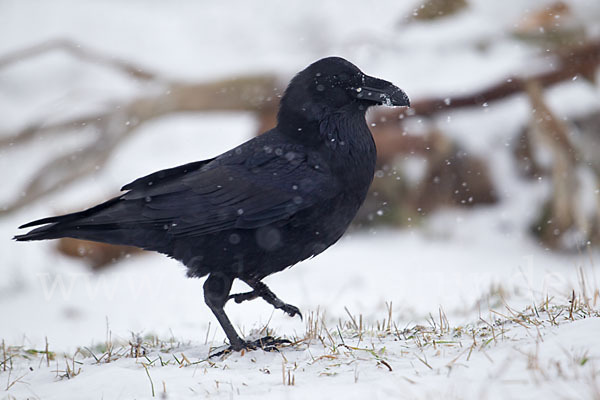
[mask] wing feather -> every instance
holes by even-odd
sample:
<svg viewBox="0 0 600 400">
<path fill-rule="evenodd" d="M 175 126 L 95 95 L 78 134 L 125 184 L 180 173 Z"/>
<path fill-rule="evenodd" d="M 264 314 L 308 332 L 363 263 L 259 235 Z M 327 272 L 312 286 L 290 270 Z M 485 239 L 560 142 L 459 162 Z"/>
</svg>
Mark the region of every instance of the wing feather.
<svg viewBox="0 0 600 400">
<path fill-rule="evenodd" d="M 126 201 L 143 201 L 143 210 L 135 216 L 118 219 L 122 223 L 163 225 L 170 235 L 177 237 L 202 235 L 228 229 L 251 229 L 289 218 L 302 209 L 315 205 L 338 192 L 337 185 L 330 174 L 325 173 L 324 163 L 318 155 L 300 151 L 297 147 L 293 149 L 265 152 L 261 151 L 242 162 L 229 164 L 216 162 L 213 167 L 200 168 L 187 172 L 182 179 L 168 180 L 154 185 L 140 184 L 121 197 Z"/>
</svg>

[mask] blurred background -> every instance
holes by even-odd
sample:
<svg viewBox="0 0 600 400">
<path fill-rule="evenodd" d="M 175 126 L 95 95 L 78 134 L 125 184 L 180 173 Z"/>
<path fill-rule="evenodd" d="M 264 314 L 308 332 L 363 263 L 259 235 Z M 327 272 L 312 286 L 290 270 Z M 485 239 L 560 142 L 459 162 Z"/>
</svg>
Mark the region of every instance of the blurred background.
<svg viewBox="0 0 600 400">
<path fill-rule="evenodd" d="M 313 61 L 334 54 L 349 59 L 365 72 L 392 82 L 407 92 L 414 106 L 409 110 L 376 108 L 367 117 L 378 147 L 379 159 L 373 187 L 349 234 L 324 254 L 266 280 L 276 294 L 306 312 L 319 309 L 334 319 L 349 311 L 375 317 L 392 302 L 397 316 L 410 324 L 443 307 L 450 318 L 465 318 L 490 303 L 507 300 L 526 303 L 549 295 L 564 296 L 581 283 L 582 270 L 595 279 L 593 266 L 600 242 L 600 3 L 586 0 L 507 0 L 502 2 L 471 0 L 246 2 L 76 1 L 31 2 L 0 0 L 0 265 L 0 339 L 39 345 L 46 335 L 54 346 L 67 348 L 103 339 L 108 329 L 125 339 L 132 332 L 183 337 L 190 341 L 224 337 L 203 302 L 201 281 L 185 279 L 184 267 L 166 257 L 129 248 L 66 239 L 48 242 L 16 243 L 10 240 L 19 225 L 34 219 L 83 209 L 115 195 L 123 184 L 157 170 L 212 157 L 274 126 L 279 97 L 291 77 Z M 304 329 L 302 324 L 258 302 L 227 306 L 235 324 L 246 332 L 267 322 L 287 335 Z"/>
</svg>

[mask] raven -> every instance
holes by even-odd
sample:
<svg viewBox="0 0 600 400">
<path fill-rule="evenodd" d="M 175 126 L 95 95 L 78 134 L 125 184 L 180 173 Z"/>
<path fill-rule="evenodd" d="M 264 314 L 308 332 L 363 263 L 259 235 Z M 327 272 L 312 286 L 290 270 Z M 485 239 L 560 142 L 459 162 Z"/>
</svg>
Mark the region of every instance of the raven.
<svg viewBox="0 0 600 400">
<path fill-rule="evenodd" d="M 165 254 L 182 262 L 191 278 L 209 275 L 204 284 L 204 299 L 225 332 L 232 350 L 253 349 L 278 344 L 273 337 L 250 342 L 239 337 L 224 311 L 224 306 L 231 298 L 238 303 L 259 297 L 291 316 L 302 316 L 298 308 L 280 300 L 261 280 L 267 276 L 321 253 L 342 236 L 363 202 L 373 178 L 376 159 L 376 147 L 365 119 L 366 110 L 372 105 L 410 106 L 407 94 L 389 82 L 366 75 L 349 61 L 338 57 L 328 57 L 315 62 L 293 77 L 281 99 L 276 127 L 214 158 L 159 171 L 133 181 L 122 188 L 126 193 L 84 211 L 41 219 L 25 224 L 21 228 L 44 225 L 13 239 L 23 241 L 68 237 L 114 244 L 135 246 Z M 230 295 L 232 283 L 236 277 L 250 286 L 251 292 Z"/>
</svg>

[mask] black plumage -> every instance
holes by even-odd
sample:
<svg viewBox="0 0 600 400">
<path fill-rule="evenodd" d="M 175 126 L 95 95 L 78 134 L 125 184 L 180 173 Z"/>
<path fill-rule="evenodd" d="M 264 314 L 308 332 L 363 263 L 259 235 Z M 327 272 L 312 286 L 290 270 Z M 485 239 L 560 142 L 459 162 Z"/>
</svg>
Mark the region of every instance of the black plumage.
<svg viewBox="0 0 600 400">
<path fill-rule="evenodd" d="M 408 106 L 409 100 L 405 93 L 389 82 L 365 75 L 355 66 L 342 58 L 330 57 L 315 62 L 293 78 L 282 97 L 276 127 L 215 158 L 160 171 L 138 179 L 122 188 L 126 193 L 87 210 L 62 216 L 46 218 L 26 224 L 20 228 L 44 225 L 14 239 L 22 241 L 69 237 L 138 247 L 163 253 L 184 263 L 190 277 L 208 276 L 204 288 L 206 301 L 227 334 L 232 350 L 255 347 L 239 337 L 222 309 L 231 297 L 237 302 L 260 297 L 291 315 L 301 315 L 297 308 L 278 299 L 260 280 L 265 277 L 322 252 L 341 237 L 363 202 L 374 175 L 376 147 L 364 118 L 368 106 L 380 104 Z M 229 295 L 232 282 L 237 277 L 254 289 L 248 293 Z"/>
</svg>

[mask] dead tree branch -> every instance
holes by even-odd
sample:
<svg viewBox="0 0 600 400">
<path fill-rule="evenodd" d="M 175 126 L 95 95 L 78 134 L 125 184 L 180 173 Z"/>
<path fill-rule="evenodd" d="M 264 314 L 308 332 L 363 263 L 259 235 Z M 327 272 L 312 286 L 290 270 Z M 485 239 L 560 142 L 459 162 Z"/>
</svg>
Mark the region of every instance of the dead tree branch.
<svg viewBox="0 0 600 400">
<path fill-rule="evenodd" d="M 0 141 L 0 147 L 17 144 L 23 144 L 42 134 L 64 134 L 85 128 L 94 132 L 96 139 L 75 153 L 63 155 L 51 160 L 41 167 L 23 191 L 24 195 L 17 198 L 0 211 L 0 215 L 12 212 L 86 175 L 103 166 L 116 146 L 134 134 L 140 126 L 149 121 L 174 112 L 198 111 L 248 111 L 258 113 L 276 107 L 277 94 L 272 89 L 277 86 L 272 76 L 253 76 L 240 79 L 233 79 L 203 84 L 170 83 L 165 93 L 134 99 L 116 111 L 107 111 L 68 121 L 38 127 L 29 127 Z"/>
<path fill-rule="evenodd" d="M 119 70 L 134 78 L 142 80 L 155 80 L 157 75 L 148 71 L 145 71 L 142 67 L 135 65 L 131 62 L 122 60 L 87 49 L 69 40 L 63 39 L 58 39 L 45 42 L 23 49 L 18 50 L 0 57 L 0 68 L 5 68 L 10 65 L 56 50 L 63 51 L 73 56 L 78 59 L 87 61 L 96 65 L 102 65 Z"/>
<path fill-rule="evenodd" d="M 576 168 L 579 157 L 569 138 L 569 130 L 565 123 L 553 113 L 544 100 L 543 89 L 539 83 L 532 81 L 527 84 L 526 89 L 532 108 L 532 114 L 528 131 L 533 140 L 540 142 L 550 149 L 553 157 L 552 170 L 552 194 L 541 215 L 536 225 L 540 238 L 548 245 L 552 247 L 559 247 L 562 236 L 568 231 L 574 228 L 581 232 L 588 233 L 589 229 L 586 225 L 585 217 L 579 214 L 577 208 L 577 200 L 579 185 Z"/>
<path fill-rule="evenodd" d="M 229 79 L 207 83 L 189 83 L 164 79 L 128 62 L 84 49 L 70 41 L 56 40 L 18 51 L 0 58 L 0 68 L 13 64 L 49 51 L 64 50 L 78 58 L 119 70 L 135 78 L 155 82 L 160 90 L 134 98 L 116 108 L 75 118 L 70 120 L 50 123 L 40 121 L 30 125 L 14 133 L 1 135 L 0 142 L 0 149 L 17 145 L 23 145 L 41 136 L 45 137 L 90 132 L 91 142 L 75 152 L 62 155 L 48 161 L 35 173 L 31 180 L 22 191 L 24 195 L 18 197 L 1 209 L 0 215 L 12 212 L 71 183 L 103 166 L 117 146 L 137 132 L 139 127 L 149 121 L 176 112 L 226 111 L 239 112 L 269 113 L 276 109 L 278 101 L 278 86 L 275 77 L 270 75 L 260 75 Z"/>
<path fill-rule="evenodd" d="M 451 96 L 436 98 L 430 98 L 414 101 L 409 110 L 381 110 L 374 115 L 376 120 L 396 121 L 408 115 L 431 116 L 438 113 L 466 107 L 480 106 L 498 100 L 504 99 L 512 95 L 525 92 L 527 81 L 537 81 L 543 88 L 578 77 L 593 79 L 594 74 L 600 63 L 600 42 L 593 42 L 565 52 L 560 52 L 551 56 L 556 57 L 556 69 L 526 77 L 515 76 L 507 78 L 498 83 L 474 93 L 461 96 Z"/>
</svg>

